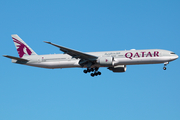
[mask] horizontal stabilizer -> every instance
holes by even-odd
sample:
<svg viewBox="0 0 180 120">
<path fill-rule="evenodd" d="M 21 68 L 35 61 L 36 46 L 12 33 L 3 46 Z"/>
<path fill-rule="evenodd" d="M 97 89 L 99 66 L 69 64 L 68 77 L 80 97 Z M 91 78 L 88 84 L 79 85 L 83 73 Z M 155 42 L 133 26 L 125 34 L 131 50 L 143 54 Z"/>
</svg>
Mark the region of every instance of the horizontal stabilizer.
<svg viewBox="0 0 180 120">
<path fill-rule="evenodd" d="M 7 55 L 3 55 L 3 56 L 8 58 L 17 60 L 22 61 L 27 61 L 25 62 L 29 61 L 26 59 L 15 57 Z"/>
</svg>

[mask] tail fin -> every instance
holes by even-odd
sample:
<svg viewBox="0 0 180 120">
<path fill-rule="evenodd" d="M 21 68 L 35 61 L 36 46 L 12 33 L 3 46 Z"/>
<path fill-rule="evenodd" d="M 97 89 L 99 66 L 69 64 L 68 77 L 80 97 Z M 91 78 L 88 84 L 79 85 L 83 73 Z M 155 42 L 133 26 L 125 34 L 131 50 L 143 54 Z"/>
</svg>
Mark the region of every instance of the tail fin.
<svg viewBox="0 0 180 120">
<path fill-rule="evenodd" d="M 14 34 L 15 35 L 11 35 L 13 40 L 18 53 L 20 58 L 23 58 L 24 56 L 37 55 L 25 42 L 21 39 L 18 35 Z"/>
</svg>

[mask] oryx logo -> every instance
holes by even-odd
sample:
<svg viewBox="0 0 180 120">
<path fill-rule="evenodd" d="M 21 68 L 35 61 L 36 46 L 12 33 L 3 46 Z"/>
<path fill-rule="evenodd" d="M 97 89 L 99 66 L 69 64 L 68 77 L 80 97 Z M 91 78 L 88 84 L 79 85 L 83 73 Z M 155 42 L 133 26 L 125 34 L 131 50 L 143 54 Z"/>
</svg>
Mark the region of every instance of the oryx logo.
<svg viewBox="0 0 180 120">
<path fill-rule="evenodd" d="M 19 56 L 21 59 L 24 56 L 24 54 L 28 54 L 28 55 L 31 55 L 32 53 L 31 50 L 24 44 L 18 40 L 17 39 L 13 38 L 13 40 L 14 42 L 17 43 L 17 44 L 15 44 L 17 48 L 17 49 Z M 18 44 L 18 45 L 17 45 Z"/>
</svg>

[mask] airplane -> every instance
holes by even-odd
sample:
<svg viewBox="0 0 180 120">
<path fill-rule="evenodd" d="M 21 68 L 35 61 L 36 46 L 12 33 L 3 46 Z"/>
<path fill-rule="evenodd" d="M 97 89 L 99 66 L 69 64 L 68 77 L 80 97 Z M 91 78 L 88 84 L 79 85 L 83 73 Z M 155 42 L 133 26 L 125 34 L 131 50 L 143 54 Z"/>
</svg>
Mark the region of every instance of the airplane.
<svg viewBox="0 0 180 120">
<path fill-rule="evenodd" d="M 20 57 L 16 57 L 7 55 L 2 55 L 5 57 L 12 59 L 12 63 L 14 63 L 31 66 L 43 68 L 55 69 L 56 68 L 73 68 L 77 67 L 81 68 L 85 68 L 83 72 L 86 73 L 92 73 L 90 74 L 92 77 L 96 76 L 101 75 L 101 71 L 98 71 L 100 67 L 106 67 L 110 70 L 117 73 L 126 71 L 126 67 L 127 65 L 148 64 L 155 64 L 164 63 L 164 65 L 163 69 L 166 70 L 166 65 L 170 62 L 177 59 L 179 57 L 174 52 L 166 50 L 158 49 L 154 49 L 136 50 L 134 49 L 122 51 L 116 51 L 94 52 L 82 52 L 65 47 L 50 42 L 44 41 L 44 42 L 54 46 L 60 49 L 65 54 L 58 54 L 40 55 L 36 54 L 17 34 L 12 34 L 14 35 L 11 35 L 18 53 Z"/>
</svg>

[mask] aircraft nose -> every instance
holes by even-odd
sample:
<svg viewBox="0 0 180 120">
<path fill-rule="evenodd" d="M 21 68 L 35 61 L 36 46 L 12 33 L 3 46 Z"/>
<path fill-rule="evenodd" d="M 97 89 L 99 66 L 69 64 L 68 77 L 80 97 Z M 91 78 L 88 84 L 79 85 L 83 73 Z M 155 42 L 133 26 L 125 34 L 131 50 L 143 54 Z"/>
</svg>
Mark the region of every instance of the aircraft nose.
<svg viewBox="0 0 180 120">
<path fill-rule="evenodd" d="M 174 60 L 176 60 L 179 56 L 175 54 L 171 59 Z"/>
<path fill-rule="evenodd" d="M 176 60 L 178 57 L 178 55 L 176 55 Z"/>
</svg>

